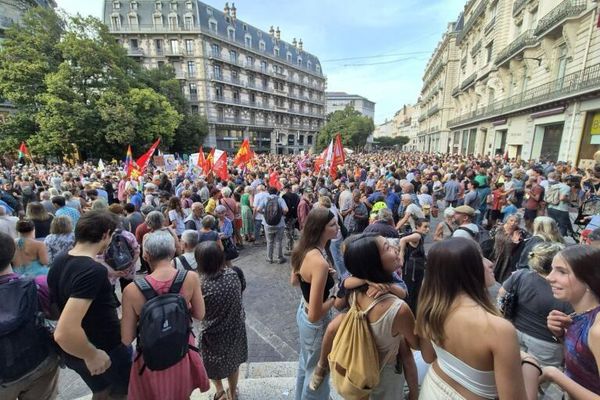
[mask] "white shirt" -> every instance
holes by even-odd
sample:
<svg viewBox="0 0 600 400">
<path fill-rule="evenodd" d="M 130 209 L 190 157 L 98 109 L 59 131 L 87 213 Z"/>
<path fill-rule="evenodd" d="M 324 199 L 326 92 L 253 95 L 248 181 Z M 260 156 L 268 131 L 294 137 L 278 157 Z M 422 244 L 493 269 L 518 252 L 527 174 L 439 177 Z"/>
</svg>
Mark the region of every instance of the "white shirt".
<svg viewBox="0 0 600 400">
<path fill-rule="evenodd" d="M 470 233 L 465 230 L 461 229 L 457 229 L 453 232 L 452 237 L 460 237 L 475 240 L 475 239 Z M 480 232 L 476 224 L 472 223 L 468 223 L 460 226 L 468 229 L 472 232 L 476 234 Z"/>
<path fill-rule="evenodd" d="M 257 210 L 264 200 L 266 203 L 266 200 L 269 196 L 268 192 L 264 191 L 262 192 L 258 192 L 254 197 L 253 206 L 255 210 Z M 256 211 L 255 214 L 255 219 L 257 220 L 264 221 L 264 214 L 260 212 Z"/>
</svg>

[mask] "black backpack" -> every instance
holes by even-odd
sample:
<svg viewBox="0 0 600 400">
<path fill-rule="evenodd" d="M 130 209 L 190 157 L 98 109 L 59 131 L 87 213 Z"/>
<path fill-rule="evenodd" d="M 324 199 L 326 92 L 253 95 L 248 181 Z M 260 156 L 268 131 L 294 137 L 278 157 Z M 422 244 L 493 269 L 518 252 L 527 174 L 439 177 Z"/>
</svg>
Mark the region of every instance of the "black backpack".
<svg viewBox="0 0 600 400">
<path fill-rule="evenodd" d="M 478 232 L 475 232 L 470 229 L 466 227 L 461 226 L 456 229 L 465 231 L 478 243 L 484 257 L 490 259 L 493 257 L 495 240 L 491 237 L 489 231 L 478 225 Z"/>
<path fill-rule="evenodd" d="M 126 269 L 132 265 L 134 253 L 133 250 L 126 239 L 123 235 L 123 229 L 117 229 L 113 235 L 110 243 L 105 253 L 105 261 L 110 267 L 116 271 L 121 271 Z"/>
<path fill-rule="evenodd" d="M 179 270 L 168 292 L 159 296 L 145 278 L 135 280 L 136 285 L 145 297 L 146 301 L 142 308 L 138 324 L 137 341 L 138 359 L 142 354 L 144 358 L 144 364 L 139 372 L 140 376 L 146 367 L 153 371 L 164 370 L 176 364 L 185 357 L 190 349 L 199 350 L 188 343 L 191 330 L 192 320 L 186 299 L 179 293 L 188 271 Z"/>
<path fill-rule="evenodd" d="M 41 362 L 47 358 L 50 352 L 50 343 L 48 334 L 45 330 L 43 316 L 38 306 L 37 286 L 33 280 L 28 278 L 18 278 L 5 283 L 0 284 L 0 335 L 0 385 L 17 380 L 39 366 Z"/>
<path fill-rule="evenodd" d="M 264 213 L 265 221 L 269 226 L 274 226 L 278 225 L 280 221 L 283 214 L 282 209 L 279 203 L 279 200 L 277 196 L 273 195 L 268 199 L 266 204 Z"/>
</svg>

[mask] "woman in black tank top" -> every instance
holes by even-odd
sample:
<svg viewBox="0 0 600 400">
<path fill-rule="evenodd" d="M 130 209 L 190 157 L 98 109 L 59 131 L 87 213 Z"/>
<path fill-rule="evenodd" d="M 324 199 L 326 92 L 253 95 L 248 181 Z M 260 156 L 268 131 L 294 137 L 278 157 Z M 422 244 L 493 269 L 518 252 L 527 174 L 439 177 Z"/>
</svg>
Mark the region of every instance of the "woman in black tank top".
<svg viewBox="0 0 600 400">
<path fill-rule="evenodd" d="M 335 296 L 329 296 L 329 291 L 334 286 L 333 273 L 328 250 L 330 240 L 337 236 L 339 227 L 335 215 L 326 208 L 317 208 L 310 211 L 303 229 L 301 238 L 292 253 L 291 261 L 292 267 L 291 282 L 294 286 L 299 285 L 302 292 L 302 296 L 297 312 L 297 321 L 300 337 L 300 355 L 296 386 L 296 400 L 306 399 L 325 400 L 329 399 L 329 384 L 324 384 L 314 391 L 308 388 L 311 375 L 317 364 L 320 352 L 323 335 L 331 317 L 330 312 L 335 300 Z"/>
<path fill-rule="evenodd" d="M 415 223 L 416 230 L 412 233 L 400 239 L 400 256 L 403 262 L 403 277 L 408 289 L 408 303 L 412 311 L 416 314 L 417 300 L 425 272 L 426 258 L 424 246 L 424 241 L 425 237 L 429 232 L 429 221 L 425 219 L 418 219 Z"/>
</svg>

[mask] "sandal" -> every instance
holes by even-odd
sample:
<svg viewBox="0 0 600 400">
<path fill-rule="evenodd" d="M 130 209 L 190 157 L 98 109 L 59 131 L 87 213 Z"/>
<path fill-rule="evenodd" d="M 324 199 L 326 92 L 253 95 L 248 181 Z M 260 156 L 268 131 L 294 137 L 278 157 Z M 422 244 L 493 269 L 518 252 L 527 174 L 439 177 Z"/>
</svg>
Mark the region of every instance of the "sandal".
<svg viewBox="0 0 600 400">
<path fill-rule="evenodd" d="M 308 385 L 310 390 L 315 391 L 318 389 L 329 372 L 329 368 L 327 367 L 323 367 L 318 363 L 312 374 L 311 379 L 309 385 Z"/>
<path fill-rule="evenodd" d="M 225 395 L 226 396 L 227 396 L 225 391 L 221 390 L 221 391 L 215 393 L 213 397 L 213 400 L 223 400 Z M 224 398 L 227 399 L 227 397 Z"/>
</svg>

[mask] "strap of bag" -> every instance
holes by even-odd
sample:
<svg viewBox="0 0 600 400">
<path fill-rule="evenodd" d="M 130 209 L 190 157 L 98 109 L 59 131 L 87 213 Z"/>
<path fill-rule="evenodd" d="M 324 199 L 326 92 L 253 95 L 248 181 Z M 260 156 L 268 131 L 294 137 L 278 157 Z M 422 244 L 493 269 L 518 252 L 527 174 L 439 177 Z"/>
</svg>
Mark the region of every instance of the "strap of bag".
<svg viewBox="0 0 600 400">
<path fill-rule="evenodd" d="M 178 270 L 175 278 L 169 290 L 169 293 L 176 294 L 180 292 L 182 286 L 188 272 L 187 270 Z"/>
<path fill-rule="evenodd" d="M 233 214 L 235 214 L 234 210 L 231 208 L 225 200 L 226 199 L 221 199 L 221 204 L 225 205 Z"/>
<path fill-rule="evenodd" d="M 362 315 L 366 316 L 372 308 L 373 308 L 382 301 L 392 297 L 395 298 L 397 297 L 393 295 L 388 293 L 380 296 L 376 299 L 363 311 L 358 309 L 357 296 L 357 291 L 353 291 L 352 294 L 352 305 L 357 308 L 357 309 Z"/>
<path fill-rule="evenodd" d="M 181 255 L 177 257 L 177 258 L 182 265 L 185 270 L 192 270 L 192 268 L 187 259 L 184 255 Z"/>
<path fill-rule="evenodd" d="M 135 279 L 134 283 L 135 283 L 138 288 L 144 296 L 146 300 L 147 301 L 148 301 L 157 296 L 157 294 L 153 287 L 150 285 L 146 278 L 142 278 L 144 279 Z"/>
</svg>

